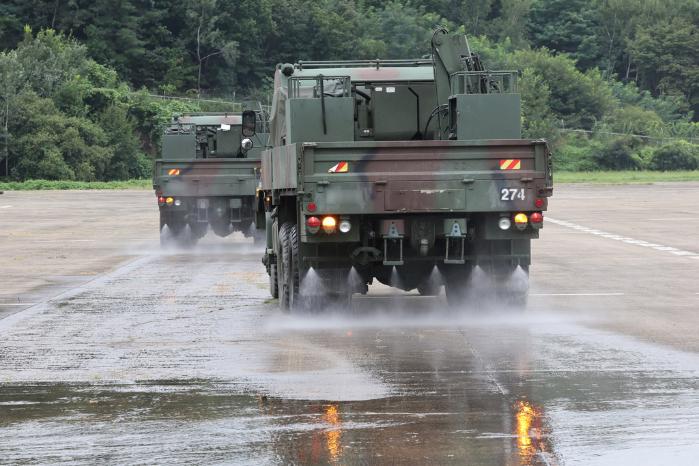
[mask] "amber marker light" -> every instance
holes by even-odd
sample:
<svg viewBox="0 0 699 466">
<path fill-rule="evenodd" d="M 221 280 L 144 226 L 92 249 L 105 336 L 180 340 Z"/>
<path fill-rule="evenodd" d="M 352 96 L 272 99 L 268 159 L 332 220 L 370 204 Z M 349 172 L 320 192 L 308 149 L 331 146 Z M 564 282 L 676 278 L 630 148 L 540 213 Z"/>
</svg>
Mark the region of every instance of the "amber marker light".
<svg viewBox="0 0 699 466">
<path fill-rule="evenodd" d="M 528 223 L 528 218 L 526 214 L 522 213 L 519 213 L 514 216 L 514 220 L 516 227 L 520 230 L 521 230 L 525 229 Z"/>
<path fill-rule="evenodd" d="M 336 229 L 337 223 L 337 222 L 335 218 L 331 216 L 327 216 L 322 219 L 322 227 L 324 232 L 328 234 L 334 233 Z"/>
<path fill-rule="evenodd" d="M 167 197 L 166 199 L 166 203 L 169 207 L 170 206 L 174 203 L 174 198 L 172 197 Z"/>
</svg>

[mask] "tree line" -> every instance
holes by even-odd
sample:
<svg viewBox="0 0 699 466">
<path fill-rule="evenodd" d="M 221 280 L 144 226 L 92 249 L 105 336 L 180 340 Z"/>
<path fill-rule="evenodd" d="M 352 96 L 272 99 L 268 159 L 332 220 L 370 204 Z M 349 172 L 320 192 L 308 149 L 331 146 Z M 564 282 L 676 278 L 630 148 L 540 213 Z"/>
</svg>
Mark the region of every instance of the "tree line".
<svg viewBox="0 0 699 466">
<path fill-rule="evenodd" d="M 557 164 L 563 168 L 651 168 L 665 165 L 652 162 L 658 148 L 684 144 L 680 158 L 691 167 L 698 153 L 692 141 L 699 137 L 699 33 L 699 2 L 686 0 L 250 0 L 7 0 L 0 5 L 0 114 L 1 132 L 9 133 L 8 152 L 13 178 L 104 180 L 149 176 L 150 160 L 158 151 L 160 130 L 173 112 L 203 109 L 201 101 L 153 100 L 152 94 L 198 98 L 222 97 L 226 100 L 269 99 L 274 64 L 309 59 L 411 58 L 428 53 L 431 34 L 437 25 L 467 34 L 489 68 L 522 69 L 523 128 L 527 137 L 547 137 L 556 150 Z"/>
</svg>

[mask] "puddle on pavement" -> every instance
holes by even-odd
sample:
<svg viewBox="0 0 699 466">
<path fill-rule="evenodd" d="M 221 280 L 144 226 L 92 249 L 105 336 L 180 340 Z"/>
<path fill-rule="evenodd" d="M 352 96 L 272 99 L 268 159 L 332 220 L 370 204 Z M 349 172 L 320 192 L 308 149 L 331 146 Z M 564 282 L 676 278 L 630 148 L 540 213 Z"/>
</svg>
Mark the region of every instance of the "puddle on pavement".
<svg viewBox="0 0 699 466">
<path fill-rule="evenodd" d="M 688 463 L 676 452 L 694 452 L 699 442 L 698 356 L 581 326 L 577 320 L 540 312 L 527 314 L 453 315 L 440 306 L 440 298 L 380 294 L 365 299 L 366 314 L 281 316 L 260 286 L 267 278 L 248 274 L 255 256 L 196 253 L 144 257 L 118 273 L 100 279 L 58 301 L 0 321 L 0 458 L 7 462 L 136 463 L 331 464 L 591 464 L 604 458 L 616 464 L 661 463 L 666 454 L 677 464 Z"/>
</svg>

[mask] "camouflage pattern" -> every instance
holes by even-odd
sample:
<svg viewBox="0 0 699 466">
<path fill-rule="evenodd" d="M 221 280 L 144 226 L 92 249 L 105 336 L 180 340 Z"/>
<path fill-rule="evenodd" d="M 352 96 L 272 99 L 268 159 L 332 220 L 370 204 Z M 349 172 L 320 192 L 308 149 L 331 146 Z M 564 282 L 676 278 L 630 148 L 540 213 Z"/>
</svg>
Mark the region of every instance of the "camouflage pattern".
<svg viewBox="0 0 699 466">
<path fill-rule="evenodd" d="M 271 119 L 271 149 L 263 152 L 261 186 L 268 215 L 268 241 L 265 260 L 283 308 L 292 308 L 305 299 L 299 283 L 312 267 L 325 284 L 320 294 L 343 295 L 364 290 L 373 279 L 407 290 L 416 288 L 426 295 L 435 291 L 428 278 L 436 266 L 446 278 L 447 295 L 460 298 L 471 270 L 478 265 L 498 279 L 530 264 L 530 240 L 538 237 L 542 223 L 536 220 L 547 207 L 547 199 L 553 192 L 550 154 L 545 140 L 520 140 L 520 100 L 516 86 L 517 72 L 486 72 L 462 36 L 435 33 L 432 60 L 361 61 L 278 65 L 275 76 L 275 91 Z M 347 232 L 319 230 L 317 220 L 328 218 L 348 222 L 351 227 Z M 350 271 L 359 275 L 359 283 L 348 281 Z M 516 214 L 525 215 L 525 223 L 515 223 Z"/>
<path fill-rule="evenodd" d="M 194 241 L 205 234 L 209 227 L 219 236 L 225 236 L 234 231 L 242 231 L 246 234 L 255 234 L 252 229 L 258 205 L 256 194 L 260 175 L 260 155 L 268 140 L 266 115 L 259 111 L 257 132 L 249 138 L 254 146 L 248 149 L 243 147 L 245 138 L 242 133 L 242 114 L 218 113 L 188 114 L 174 117 L 172 123 L 164 132 L 162 158 L 155 161 L 153 184 L 160 209 L 161 229 L 166 226 L 176 236 L 183 234 L 184 230 L 189 230 L 187 241 Z M 173 202 L 166 202 L 169 197 Z"/>
</svg>

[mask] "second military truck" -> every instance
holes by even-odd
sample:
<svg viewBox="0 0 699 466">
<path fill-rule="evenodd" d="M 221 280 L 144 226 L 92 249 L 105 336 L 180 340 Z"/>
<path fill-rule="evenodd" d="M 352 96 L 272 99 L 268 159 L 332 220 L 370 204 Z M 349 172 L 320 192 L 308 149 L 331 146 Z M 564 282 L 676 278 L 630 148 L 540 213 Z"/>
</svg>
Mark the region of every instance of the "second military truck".
<svg viewBox="0 0 699 466">
<path fill-rule="evenodd" d="M 538 237 L 552 187 L 551 161 L 546 141 L 520 139 L 520 98 L 517 92 L 517 72 L 484 70 L 477 55 L 470 51 L 465 37 L 439 30 L 432 39 L 432 59 L 329 62 L 302 62 L 277 66 L 270 132 L 273 148 L 262 153 L 262 187 L 267 215 L 267 247 L 264 261 L 270 276 L 271 291 L 284 310 L 313 306 L 347 305 L 353 292 L 365 293 L 372 280 L 405 290 L 417 289 L 421 294 L 434 295 L 444 286 L 449 304 L 459 305 L 485 292 L 486 281 L 491 291 L 506 304 L 521 307 L 526 303 L 531 239 Z"/>
<path fill-rule="evenodd" d="M 153 183 L 160 212 L 161 243 L 190 246 L 207 233 L 210 228 L 216 235 L 224 237 L 235 231 L 241 231 L 247 236 L 258 236 L 254 223 L 257 207 L 256 194 L 260 172 L 260 154 L 267 142 L 267 118 L 265 112 L 249 110 L 241 113 L 194 113 L 175 116 L 163 135 L 162 157 L 155 162 Z"/>
</svg>

